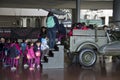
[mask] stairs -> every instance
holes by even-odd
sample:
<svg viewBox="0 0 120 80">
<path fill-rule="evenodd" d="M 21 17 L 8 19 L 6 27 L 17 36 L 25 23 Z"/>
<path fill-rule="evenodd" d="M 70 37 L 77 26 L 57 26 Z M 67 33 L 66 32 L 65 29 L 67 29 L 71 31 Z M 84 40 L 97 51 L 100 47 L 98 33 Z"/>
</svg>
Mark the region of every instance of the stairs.
<svg viewBox="0 0 120 80">
<path fill-rule="evenodd" d="M 59 48 L 58 51 L 52 51 L 53 55 L 53 57 L 47 57 L 48 61 L 49 62 L 43 63 L 42 64 L 43 69 L 56 68 L 64 68 L 64 46 L 60 45 L 56 46 Z"/>
</svg>

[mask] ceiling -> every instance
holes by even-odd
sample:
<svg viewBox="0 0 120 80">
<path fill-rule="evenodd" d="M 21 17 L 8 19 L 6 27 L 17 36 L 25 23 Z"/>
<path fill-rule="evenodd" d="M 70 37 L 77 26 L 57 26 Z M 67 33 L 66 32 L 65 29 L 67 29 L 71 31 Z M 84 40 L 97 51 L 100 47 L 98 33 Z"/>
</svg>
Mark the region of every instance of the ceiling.
<svg viewBox="0 0 120 80">
<path fill-rule="evenodd" d="M 53 8 L 75 8 L 76 6 L 76 0 L 0 0 L 0 7 L 9 8 L 44 8 L 48 9 Z M 81 8 L 84 9 L 112 9 L 113 4 L 113 0 L 81 0 Z"/>
</svg>

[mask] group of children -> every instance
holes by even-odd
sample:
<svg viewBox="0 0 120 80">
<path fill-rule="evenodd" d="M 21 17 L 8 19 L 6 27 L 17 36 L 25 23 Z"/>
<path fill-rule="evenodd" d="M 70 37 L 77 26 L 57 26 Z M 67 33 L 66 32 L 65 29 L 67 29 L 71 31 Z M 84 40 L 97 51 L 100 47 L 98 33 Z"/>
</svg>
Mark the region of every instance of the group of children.
<svg viewBox="0 0 120 80">
<path fill-rule="evenodd" d="M 35 67 L 39 69 L 40 69 L 41 60 L 42 61 L 44 60 L 44 56 L 48 56 L 49 52 L 49 46 L 47 44 L 47 39 L 45 35 L 44 37 L 43 37 L 39 40 L 38 38 L 38 40 L 34 42 L 26 40 L 24 40 L 20 43 L 16 42 L 18 41 L 14 39 L 14 40 L 7 39 L 1 38 L 0 41 L 0 60 L 3 64 L 4 68 L 5 67 L 9 65 L 11 68 L 11 70 L 16 70 L 19 65 L 19 62 L 22 57 L 22 64 L 24 67 L 25 68 L 29 67 L 29 70 L 34 70 L 35 68 Z"/>
<path fill-rule="evenodd" d="M 84 23 L 74 23 L 71 28 L 69 32 L 68 31 L 68 36 L 72 36 L 73 34 L 73 30 L 86 30 L 93 29 L 93 25 L 85 26 L 87 25 L 83 22 Z"/>
<path fill-rule="evenodd" d="M 19 66 L 19 62 L 22 58 L 22 66 L 23 64 L 25 68 L 29 67 L 30 70 L 34 70 L 34 69 L 36 66 L 39 70 L 40 66 L 42 60 L 43 63 L 44 59 L 44 56 L 48 56 L 49 52 L 50 49 L 51 51 L 51 49 L 48 45 L 48 39 L 49 41 L 50 44 L 50 39 L 47 38 L 48 34 L 47 28 L 43 26 L 42 28 L 41 26 L 41 30 L 39 36 L 38 34 L 38 38 L 37 41 L 33 42 L 33 41 L 24 40 L 20 43 L 17 43 L 19 42 L 15 39 L 7 39 L 1 38 L 0 41 L 0 60 L 3 64 L 5 66 L 9 66 L 7 65 L 11 66 L 11 70 L 17 70 L 15 69 Z M 58 41 L 61 41 L 61 38 L 65 36 L 66 34 L 66 30 L 64 26 L 62 25 L 59 26 L 61 27 L 58 27 L 59 34 Z"/>
</svg>

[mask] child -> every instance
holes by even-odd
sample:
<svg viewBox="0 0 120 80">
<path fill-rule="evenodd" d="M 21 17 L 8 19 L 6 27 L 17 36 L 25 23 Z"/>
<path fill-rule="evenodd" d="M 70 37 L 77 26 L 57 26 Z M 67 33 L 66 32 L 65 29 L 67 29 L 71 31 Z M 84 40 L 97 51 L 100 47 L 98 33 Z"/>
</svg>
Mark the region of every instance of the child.
<svg viewBox="0 0 120 80">
<path fill-rule="evenodd" d="M 73 30 L 78 30 L 79 29 L 76 23 L 72 25 L 72 27 L 68 33 L 68 35 L 69 37 L 73 35 Z"/>
<path fill-rule="evenodd" d="M 39 40 L 37 41 L 36 42 L 36 43 L 34 47 L 35 57 L 35 62 L 37 66 L 38 70 L 40 67 L 40 63 L 41 51 L 41 46 L 40 48 L 41 44 Z"/>
<path fill-rule="evenodd" d="M 34 70 L 34 59 L 35 57 L 33 47 L 34 49 L 33 44 L 33 42 L 28 42 L 27 51 L 27 57 L 29 66 L 29 70 Z"/>
<path fill-rule="evenodd" d="M 10 46 L 9 53 L 11 60 L 11 66 L 12 64 L 11 70 L 16 70 L 16 67 L 18 67 L 18 61 L 20 57 L 20 52 L 17 48 L 16 42 L 14 41 L 13 41 Z"/>
<path fill-rule="evenodd" d="M 89 29 L 83 21 L 81 30 L 89 30 Z"/>
<path fill-rule="evenodd" d="M 27 48 L 26 50 L 27 46 L 27 40 L 23 40 L 21 44 L 21 48 L 23 61 L 22 63 L 24 66 L 24 68 L 27 68 L 28 67 L 27 62 L 27 54 L 26 56 L 27 52 Z"/>
<path fill-rule="evenodd" d="M 11 40 L 7 39 L 4 46 L 4 55 L 5 53 L 4 61 L 4 65 L 2 66 L 7 67 L 9 64 L 10 66 L 10 63 L 9 53 L 10 45 L 10 41 Z"/>
<path fill-rule="evenodd" d="M 43 57 L 44 59 L 44 56 L 48 56 L 49 52 L 49 47 L 47 41 L 47 37 L 45 36 L 43 36 L 41 40 L 41 50 L 42 52 L 41 61 L 44 61 Z"/>
<path fill-rule="evenodd" d="M 39 36 L 39 40 L 41 41 L 41 38 L 45 35 L 46 36 L 47 35 L 47 31 L 46 27 L 42 26 L 41 29 Z"/>
</svg>

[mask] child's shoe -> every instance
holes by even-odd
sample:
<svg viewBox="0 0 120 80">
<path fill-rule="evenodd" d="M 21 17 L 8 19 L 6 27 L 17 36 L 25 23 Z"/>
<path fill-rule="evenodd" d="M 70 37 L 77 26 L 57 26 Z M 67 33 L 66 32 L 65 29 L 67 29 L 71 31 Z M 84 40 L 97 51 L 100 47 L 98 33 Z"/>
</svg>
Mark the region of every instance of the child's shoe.
<svg viewBox="0 0 120 80">
<path fill-rule="evenodd" d="M 41 68 L 40 67 L 40 65 L 37 65 L 37 69 Z"/>
<path fill-rule="evenodd" d="M 16 70 L 16 67 L 12 66 L 14 67 L 11 67 L 11 70 L 14 71 Z"/>
<path fill-rule="evenodd" d="M 30 66 L 28 64 L 24 64 L 24 68 L 26 69 Z"/>
<path fill-rule="evenodd" d="M 29 70 L 32 71 L 35 69 L 32 67 L 30 67 Z"/>
</svg>

